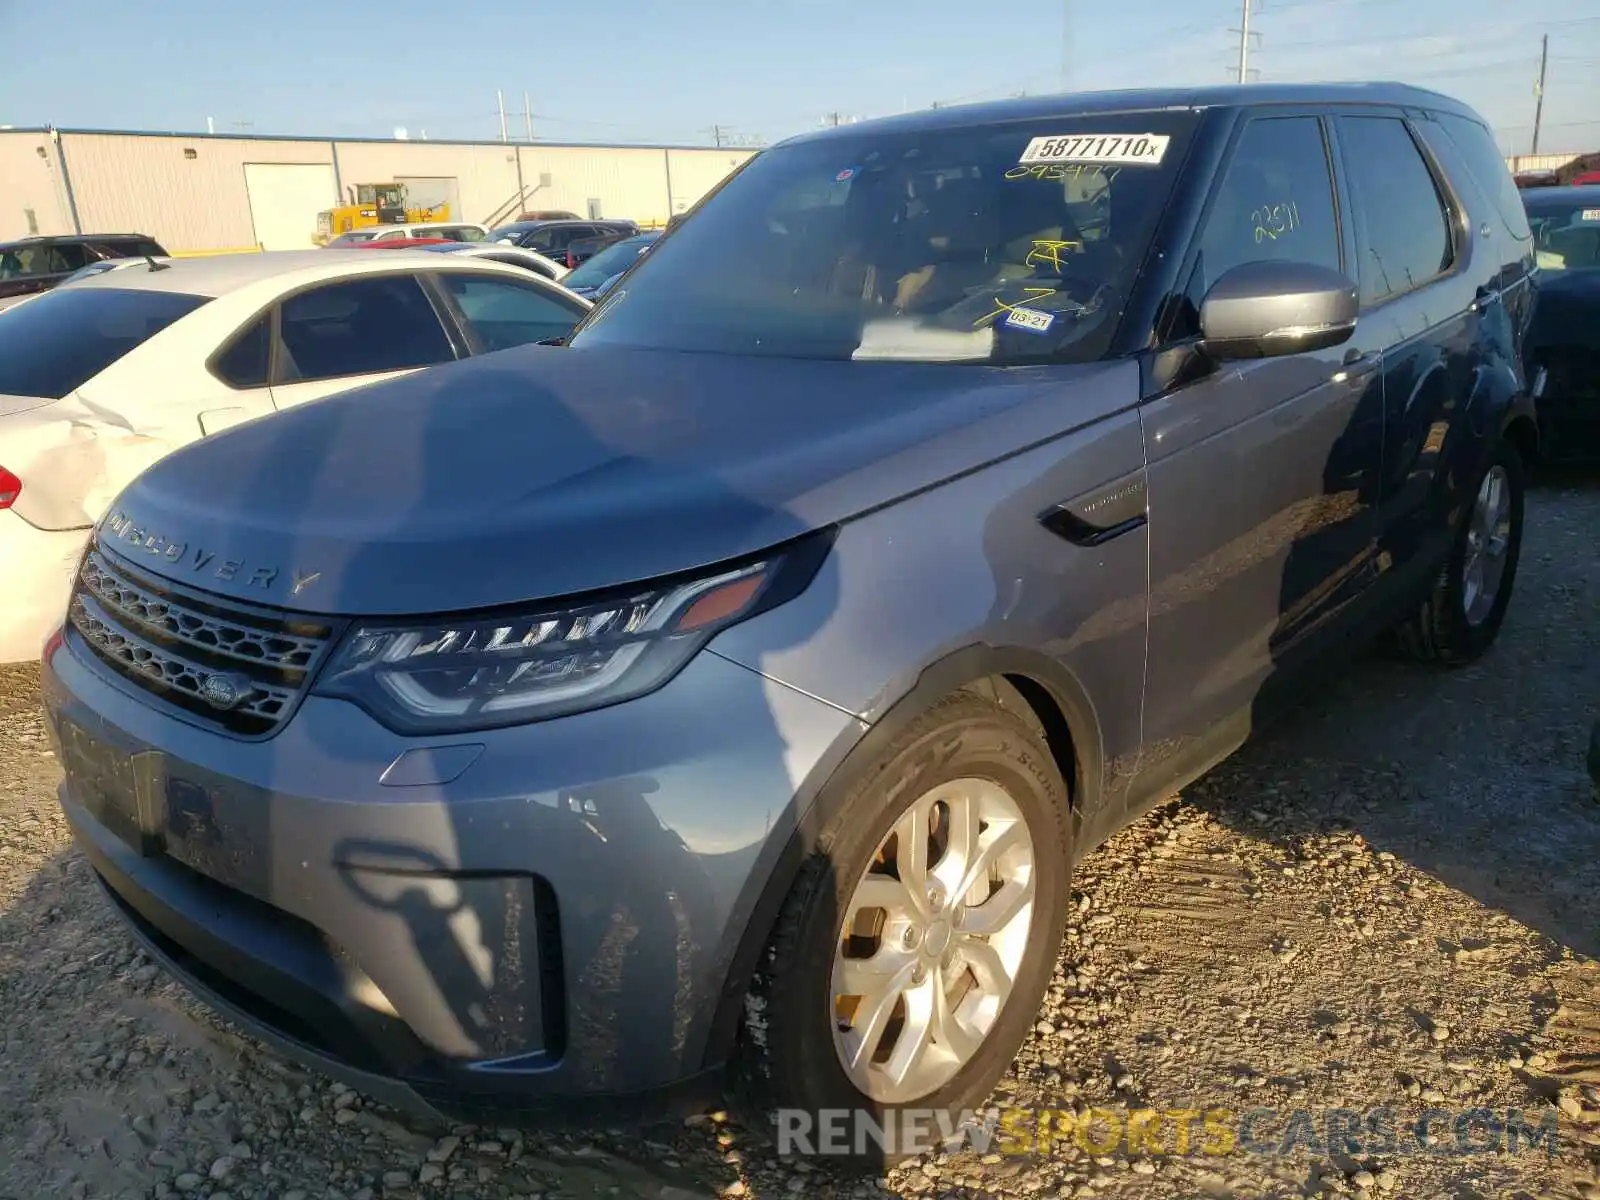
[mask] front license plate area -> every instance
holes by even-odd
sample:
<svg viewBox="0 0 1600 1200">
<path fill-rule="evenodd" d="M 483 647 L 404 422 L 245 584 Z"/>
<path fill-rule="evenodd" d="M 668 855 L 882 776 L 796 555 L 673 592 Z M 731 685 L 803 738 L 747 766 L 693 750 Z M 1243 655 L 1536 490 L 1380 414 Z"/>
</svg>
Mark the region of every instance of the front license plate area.
<svg viewBox="0 0 1600 1200">
<path fill-rule="evenodd" d="M 100 823 L 145 857 L 161 854 L 165 848 L 164 762 L 161 752 L 149 750 L 132 752 L 86 730 L 65 715 L 58 717 L 58 735 L 60 739 L 64 772 L 71 795 Z"/>
</svg>

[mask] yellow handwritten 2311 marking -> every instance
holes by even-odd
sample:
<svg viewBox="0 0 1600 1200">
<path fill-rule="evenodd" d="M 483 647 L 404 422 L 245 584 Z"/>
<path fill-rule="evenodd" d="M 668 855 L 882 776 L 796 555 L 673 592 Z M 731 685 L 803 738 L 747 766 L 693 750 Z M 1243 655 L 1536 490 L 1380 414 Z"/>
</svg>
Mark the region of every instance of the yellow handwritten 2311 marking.
<svg viewBox="0 0 1600 1200">
<path fill-rule="evenodd" d="M 1025 260 L 1024 265 L 1048 265 L 1058 270 L 1062 270 L 1061 252 L 1065 250 L 1082 251 L 1082 241 L 1067 240 L 1034 239 L 1032 249 Z"/>
<path fill-rule="evenodd" d="M 1054 294 L 1057 289 L 1026 287 L 1022 289 L 1026 295 L 1010 305 L 997 296 L 992 298 L 997 308 L 972 322 L 975 329 L 1003 313 L 1008 313 L 1023 307 L 1031 300 Z"/>
</svg>

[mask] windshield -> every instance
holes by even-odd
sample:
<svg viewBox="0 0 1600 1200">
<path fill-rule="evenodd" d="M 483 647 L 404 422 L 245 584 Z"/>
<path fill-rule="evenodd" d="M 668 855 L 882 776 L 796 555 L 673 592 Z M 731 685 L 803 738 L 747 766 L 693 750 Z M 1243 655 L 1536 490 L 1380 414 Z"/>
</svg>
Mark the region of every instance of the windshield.
<svg viewBox="0 0 1600 1200">
<path fill-rule="evenodd" d="M 582 287 L 595 287 L 625 270 L 648 248 L 655 239 L 654 235 L 629 238 L 613 244 L 592 257 L 561 282 L 569 288 Z"/>
<path fill-rule="evenodd" d="M 1528 219 L 1535 238 L 1536 257 L 1540 268 L 1550 270 L 1589 269 L 1600 267 L 1600 201 L 1591 196 L 1586 203 L 1580 201 L 1558 204 L 1541 197 L 1541 203 L 1529 206 Z"/>
<path fill-rule="evenodd" d="M 180 293 L 95 286 L 56 289 L 5 312 L 0 321 L 0 394 L 56 398 L 64 397 L 159 332 L 209 301 L 207 297 Z"/>
<path fill-rule="evenodd" d="M 576 346 L 617 345 L 811 358 L 986 362 L 1087 361 L 1105 354 L 1188 144 L 1194 114 L 1166 111 L 1111 114 L 937 130 L 864 132 L 805 140 L 762 153 L 646 257 L 591 315 L 573 339 Z"/>
<path fill-rule="evenodd" d="M 351 231 L 331 240 L 328 244 L 334 246 L 370 241 L 379 236 L 381 230 L 372 230 Z"/>
</svg>

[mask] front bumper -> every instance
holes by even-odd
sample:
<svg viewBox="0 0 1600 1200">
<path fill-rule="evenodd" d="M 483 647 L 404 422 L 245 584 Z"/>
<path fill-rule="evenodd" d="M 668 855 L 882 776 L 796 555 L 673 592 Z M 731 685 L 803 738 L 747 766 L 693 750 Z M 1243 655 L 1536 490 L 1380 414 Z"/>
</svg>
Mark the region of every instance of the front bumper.
<svg viewBox="0 0 1600 1200">
<path fill-rule="evenodd" d="M 136 936 L 195 991 L 279 1049 L 394 1105 L 454 1116 L 667 1112 L 713 1093 L 725 1048 L 713 1029 L 746 985 L 729 964 L 794 824 L 800 780 L 854 724 L 849 715 L 705 651 L 663 690 L 629 703 L 556 721 L 459 737 L 407 740 L 342 701 L 309 697 L 276 736 L 252 743 L 209 730 L 163 711 L 133 685 L 104 671 L 74 631 L 45 660 L 43 698 L 66 774 L 60 797 L 79 844 Z"/>
</svg>

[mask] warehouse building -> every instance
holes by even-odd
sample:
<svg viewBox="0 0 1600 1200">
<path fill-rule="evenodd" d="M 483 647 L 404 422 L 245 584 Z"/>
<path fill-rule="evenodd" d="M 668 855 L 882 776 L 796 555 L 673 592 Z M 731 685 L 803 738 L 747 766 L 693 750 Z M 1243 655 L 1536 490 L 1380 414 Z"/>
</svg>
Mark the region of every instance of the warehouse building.
<svg viewBox="0 0 1600 1200">
<path fill-rule="evenodd" d="M 359 185 L 404 183 L 409 204 L 448 208 L 450 219 L 485 223 L 509 220 L 528 210 L 568 210 L 581 216 L 628 218 L 653 227 L 684 211 L 754 152 L 748 150 L 690 147 L 298 138 L 26 128 L 0 130 L 0 241 L 31 235 L 83 232 L 138 232 L 152 235 L 175 254 L 304 248 L 314 244 L 318 214 L 355 198 Z"/>
</svg>

